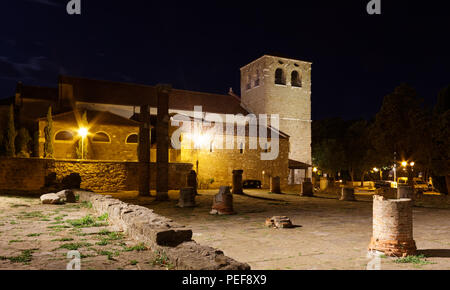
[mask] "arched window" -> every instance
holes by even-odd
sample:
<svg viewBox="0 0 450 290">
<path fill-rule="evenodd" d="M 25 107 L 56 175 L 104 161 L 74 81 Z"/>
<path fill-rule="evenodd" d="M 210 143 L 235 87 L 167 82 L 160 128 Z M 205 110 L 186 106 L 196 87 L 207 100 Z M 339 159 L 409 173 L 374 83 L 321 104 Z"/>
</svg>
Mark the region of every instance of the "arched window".
<svg viewBox="0 0 450 290">
<path fill-rule="evenodd" d="M 256 71 L 256 75 L 255 84 L 254 82 L 255 87 L 259 86 L 260 82 L 260 74 L 259 70 Z"/>
<path fill-rule="evenodd" d="M 284 72 L 281 68 L 277 68 L 279 69 L 276 69 L 275 74 L 275 84 L 285 85 L 286 83 L 285 79 Z"/>
<path fill-rule="evenodd" d="M 129 144 L 137 144 L 138 142 L 138 134 L 133 134 L 129 135 L 126 139 L 126 143 Z"/>
<path fill-rule="evenodd" d="M 291 86 L 298 87 L 302 87 L 302 83 L 301 78 L 298 72 L 299 71 L 292 71 L 291 76 Z"/>
<path fill-rule="evenodd" d="M 55 141 L 72 141 L 73 139 L 73 134 L 71 132 L 67 131 L 59 131 L 55 136 Z"/>
<path fill-rule="evenodd" d="M 106 133 L 102 132 L 99 132 L 95 133 L 92 139 L 93 142 L 107 143 L 110 142 L 110 138 L 109 137 Z"/>
<path fill-rule="evenodd" d="M 243 154 L 244 150 L 244 145 L 245 144 L 241 143 L 240 142 L 239 149 L 240 154 Z"/>
</svg>

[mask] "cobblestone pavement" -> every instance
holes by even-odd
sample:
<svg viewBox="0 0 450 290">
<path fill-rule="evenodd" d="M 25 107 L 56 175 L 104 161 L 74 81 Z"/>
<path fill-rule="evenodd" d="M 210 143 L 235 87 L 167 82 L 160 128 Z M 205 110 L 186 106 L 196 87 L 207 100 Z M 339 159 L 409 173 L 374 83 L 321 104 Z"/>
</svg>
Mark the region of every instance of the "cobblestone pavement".
<svg viewBox="0 0 450 290">
<path fill-rule="evenodd" d="M 170 192 L 171 202 L 155 203 L 152 198 L 137 198 L 135 192 L 115 194 L 116 197 L 152 208 L 155 212 L 172 218 L 177 222 L 192 228 L 194 233 L 193 237 L 197 242 L 215 247 L 224 251 L 226 255 L 242 262 L 248 262 L 253 269 L 366 269 L 369 262 L 374 262 L 373 258 L 367 258 L 367 249 L 372 233 L 372 195 L 356 195 L 357 202 L 345 202 L 336 200 L 336 195 L 322 195 L 310 198 L 303 197 L 293 194 L 270 194 L 263 190 L 246 190 L 246 195 L 234 196 L 234 207 L 237 214 L 230 216 L 214 216 L 209 214 L 213 196 L 218 190 L 201 190 L 196 199 L 198 206 L 194 208 L 176 208 L 176 201 L 178 195 L 177 191 Z M 396 258 L 380 257 L 380 269 L 450 269 L 450 210 L 447 203 L 438 198 L 430 197 L 425 201 L 416 202 L 419 206 L 414 208 L 414 236 L 420 255 L 425 255 L 426 259 L 414 259 L 408 263 L 397 263 Z M 287 215 L 297 227 L 290 229 L 271 229 L 264 226 L 265 219 L 277 215 Z"/>
<path fill-rule="evenodd" d="M 108 224 L 106 215 L 97 216 L 87 203 L 82 203 L 59 205 L 41 205 L 39 198 L 0 196 L 0 269 L 47 269 L 64 270 L 69 262 L 74 262 L 75 256 L 67 257 L 68 251 L 77 250 L 80 254 L 80 266 L 82 270 L 92 269 L 99 270 L 128 269 L 166 269 L 171 267 L 164 257 L 157 255 L 149 249 L 129 239 L 116 229 Z"/>
</svg>

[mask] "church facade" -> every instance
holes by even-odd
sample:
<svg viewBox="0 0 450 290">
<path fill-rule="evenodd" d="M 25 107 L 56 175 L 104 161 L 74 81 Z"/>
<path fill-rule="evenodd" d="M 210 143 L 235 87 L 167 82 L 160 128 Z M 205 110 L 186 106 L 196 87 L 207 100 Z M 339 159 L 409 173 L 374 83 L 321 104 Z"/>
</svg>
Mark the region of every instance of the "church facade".
<svg viewBox="0 0 450 290">
<path fill-rule="evenodd" d="M 195 122 L 199 120 L 194 109 L 200 107 L 202 111 L 201 119 L 213 113 L 225 120 L 227 116 L 255 116 L 260 122 L 260 114 L 275 115 L 279 116 L 279 124 L 264 124 L 268 143 L 276 141 L 272 136 L 277 136 L 278 151 L 276 157 L 270 160 L 262 160 L 261 156 L 274 148 L 252 139 L 260 137 L 252 135 L 247 122 L 241 135 L 237 130 L 217 132 L 216 137 L 200 147 L 186 145 L 190 137 L 188 132 L 180 133 L 181 148 L 171 146 L 169 150 L 169 162 L 191 163 L 198 174 L 199 182 L 209 187 L 216 187 L 231 183 L 232 170 L 244 169 L 243 178 L 261 180 L 264 186 L 268 186 L 270 176 L 280 176 L 282 187 L 301 183 L 304 177 L 311 176 L 311 63 L 266 55 L 241 68 L 241 97 L 231 91 L 227 94 L 217 94 L 171 89 L 169 97 L 169 112 L 172 120 L 177 115 L 183 115 Z M 55 158 L 64 159 L 76 159 L 80 157 L 78 150 L 81 137 L 79 133 L 80 121 L 83 115 L 87 115 L 88 131 L 86 138 L 88 154 L 82 158 L 96 160 L 136 161 L 140 114 L 139 107 L 143 102 L 149 104 L 151 119 L 151 162 L 156 162 L 156 135 L 154 129 L 156 122 L 157 105 L 152 97 L 154 90 L 153 86 L 97 80 L 60 75 L 57 88 L 37 87 L 18 84 L 15 96 L 12 101 L 15 107 L 20 124 L 28 129 L 36 138 L 37 145 L 32 155 L 36 157 L 44 157 L 45 130 L 48 107 L 52 107 L 54 132 L 52 137 L 54 142 Z M 217 140 L 233 140 L 234 147 L 230 149 L 225 147 L 217 146 Z M 169 137 L 179 128 L 176 122 L 170 122 Z M 258 144 L 257 148 L 252 148 L 249 143 Z M 200 136 L 193 136 L 198 142 Z"/>
</svg>

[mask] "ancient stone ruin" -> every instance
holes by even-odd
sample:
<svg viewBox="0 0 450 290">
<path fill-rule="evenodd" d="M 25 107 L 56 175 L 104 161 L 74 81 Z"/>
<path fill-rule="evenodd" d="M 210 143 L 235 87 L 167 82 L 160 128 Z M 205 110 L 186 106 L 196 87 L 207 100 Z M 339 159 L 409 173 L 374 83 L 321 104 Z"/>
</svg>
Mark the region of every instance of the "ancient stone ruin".
<svg viewBox="0 0 450 290">
<path fill-rule="evenodd" d="M 265 224 L 267 227 L 278 228 L 292 228 L 293 226 L 293 225 L 290 219 L 286 216 L 274 216 L 270 218 L 267 218 Z"/>
<path fill-rule="evenodd" d="M 345 185 L 345 186 L 341 188 L 341 195 L 339 199 L 339 200 L 344 201 L 356 201 L 354 193 L 355 191 L 353 187 L 351 186 Z"/>
<path fill-rule="evenodd" d="M 179 197 L 179 201 L 177 205 L 177 206 L 182 208 L 187 207 L 194 207 L 196 206 L 195 201 L 195 197 L 196 195 L 193 187 L 188 187 L 180 189 Z"/>
<path fill-rule="evenodd" d="M 197 175 L 195 171 L 196 170 L 192 170 L 187 174 L 186 179 L 186 186 L 189 187 L 193 188 L 195 196 L 196 195 L 198 194 L 197 188 L 198 190 Z"/>
<path fill-rule="evenodd" d="M 50 193 L 39 196 L 42 203 L 43 204 L 63 204 L 67 202 L 68 203 L 75 203 L 76 199 L 73 191 L 71 190 L 63 190 L 56 193 Z"/>
<path fill-rule="evenodd" d="M 243 194 L 243 183 L 242 178 L 243 170 L 233 170 L 232 173 L 233 174 L 232 177 L 233 184 L 232 193 L 235 194 Z"/>
<path fill-rule="evenodd" d="M 213 201 L 212 209 L 209 214 L 229 215 L 235 213 L 233 209 L 233 197 L 230 191 L 230 187 L 228 186 L 221 186 L 218 194 L 214 196 Z"/>
<path fill-rule="evenodd" d="M 274 176 L 270 177 L 270 191 L 271 193 L 275 193 L 280 194 L 281 192 L 280 181 L 280 177 L 278 176 Z"/>
<path fill-rule="evenodd" d="M 314 195 L 313 190 L 313 185 L 310 178 L 305 178 L 304 182 L 301 185 L 301 190 L 300 195 L 303 196 L 307 197 L 311 197 Z"/>
<path fill-rule="evenodd" d="M 376 195 L 373 201 L 373 235 L 369 247 L 369 251 L 377 251 L 382 252 L 388 256 L 402 257 L 415 254 L 417 248 L 413 236 L 412 203 L 412 199 L 385 199 L 384 197 Z"/>
<path fill-rule="evenodd" d="M 398 186 L 397 191 L 397 199 L 400 199 L 405 198 L 414 200 L 414 190 L 412 186 L 400 185 L 402 186 Z"/>
</svg>

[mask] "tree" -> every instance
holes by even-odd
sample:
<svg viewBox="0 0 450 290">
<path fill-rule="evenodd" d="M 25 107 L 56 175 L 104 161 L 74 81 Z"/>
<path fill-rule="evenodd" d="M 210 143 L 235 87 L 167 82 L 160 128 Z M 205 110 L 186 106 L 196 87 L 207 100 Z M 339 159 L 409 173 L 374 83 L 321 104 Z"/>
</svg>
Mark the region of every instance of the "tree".
<svg viewBox="0 0 450 290">
<path fill-rule="evenodd" d="M 52 110 L 51 105 L 48 109 L 47 118 L 47 125 L 44 129 L 45 140 L 44 145 L 44 158 L 53 158 L 54 151 L 53 148 L 53 137 L 54 133 L 53 126 L 52 114 Z"/>
<path fill-rule="evenodd" d="M 373 164 L 373 150 L 371 150 L 371 146 L 369 134 L 369 123 L 365 120 L 359 120 L 361 121 L 356 121 L 349 125 L 347 129 L 345 134 L 344 145 L 345 156 L 347 168 L 352 181 L 354 181 L 354 177 L 357 173 L 361 175 L 361 181 L 363 185 L 365 175 L 372 166 Z"/>
<path fill-rule="evenodd" d="M 88 150 L 88 142 L 87 138 L 86 137 L 81 137 L 78 141 L 78 145 L 76 149 L 76 153 L 77 159 L 85 159 L 87 158 Z M 82 116 L 82 117 L 80 125 L 81 128 L 86 128 L 88 127 L 87 112 L 85 111 Z M 87 139 L 85 140 L 84 140 L 85 138 Z"/>
<path fill-rule="evenodd" d="M 14 118 L 14 108 L 12 104 L 11 103 L 8 116 L 7 127 L 7 133 L 5 143 L 5 150 L 6 156 L 10 157 L 14 157 L 15 155 L 15 138 L 17 134 L 15 129 Z"/>
<path fill-rule="evenodd" d="M 448 194 L 448 184 L 446 184 L 446 178 L 450 173 L 450 86 L 440 91 L 437 103 L 433 111 L 431 131 L 432 139 L 431 145 L 432 143 L 430 158 L 430 169 L 434 185 L 439 191 Z"/>
<path fill-rule="evenodd" d="M 371 136 L 372 144 L 379 160 L 386 166 L 392 165 L 392 156 L 396 151 L 399 158 L 408 161 L 413 161 L 419 166 L 425 167 L 429 162 L 429 151 L 431 140 L 429 126 L 429 119 L 425 111 L 421 106 L 422 101 L 418 98 L 415 90 L 407 85 L 403 83 L 391 93 L 384 97 L 382 107 L 376 116 L 374 125 L 371 131 Z"/>
<path fill-rule="evenodd" d="M 16 139 L 16 148 L 18 149 L 17 156 L 20 157 L 26 157 L 26 158 L 30 157 L 30 153 L 29 146 L 31 140 L 32 140 L 28 131 L 26 128 L 21 128 L 18 132 Z"/>
</svg>

